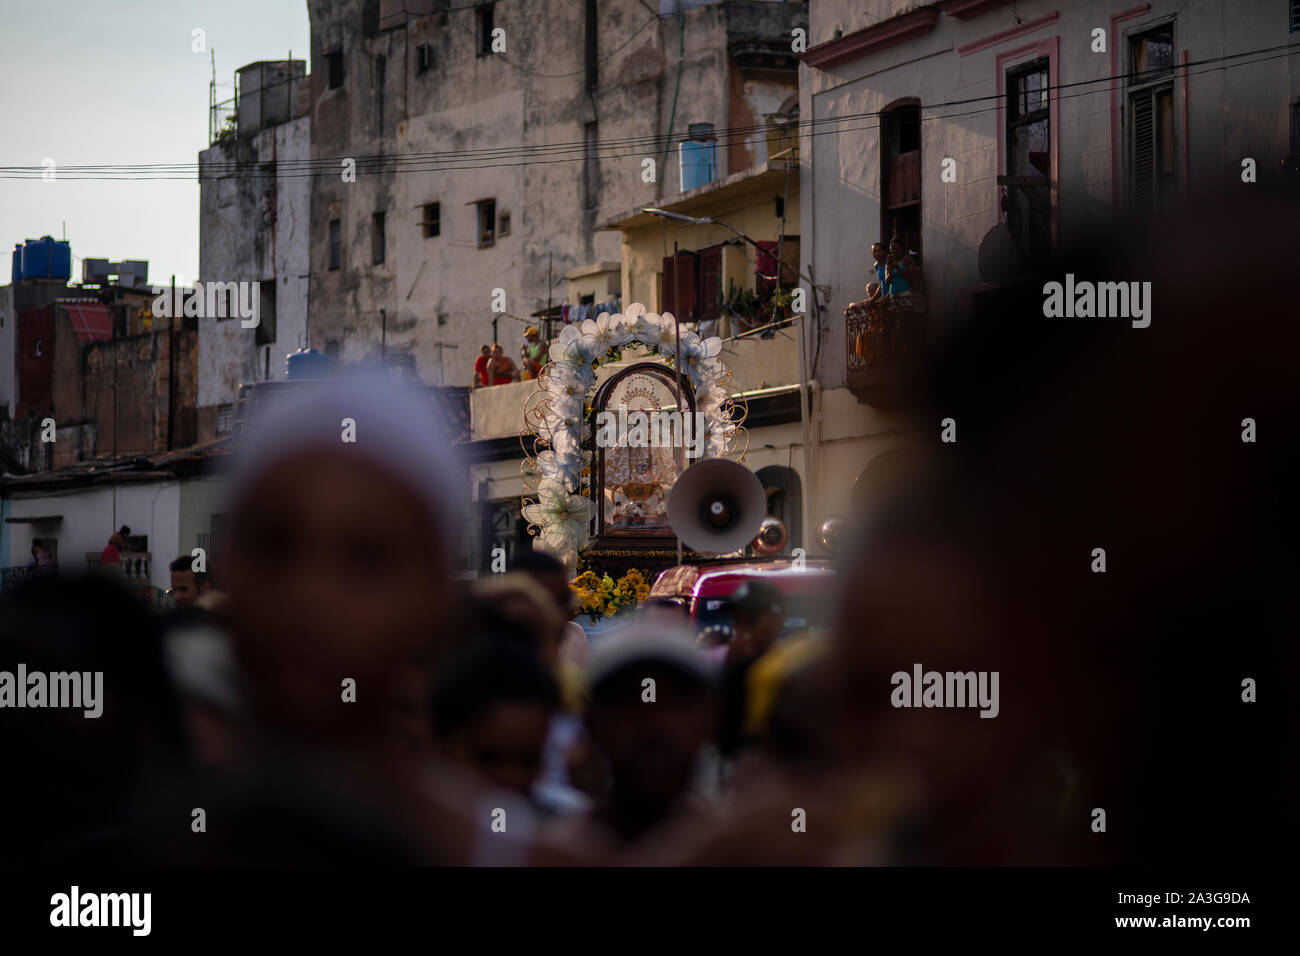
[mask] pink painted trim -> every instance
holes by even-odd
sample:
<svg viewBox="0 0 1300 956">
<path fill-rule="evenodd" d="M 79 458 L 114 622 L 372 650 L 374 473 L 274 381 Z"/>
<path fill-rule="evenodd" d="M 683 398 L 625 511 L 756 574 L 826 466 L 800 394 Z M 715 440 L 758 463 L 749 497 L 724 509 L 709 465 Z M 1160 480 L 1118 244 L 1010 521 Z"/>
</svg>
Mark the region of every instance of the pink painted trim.
<svg viewBox="0 0 1300 956">
<path fill-rule="evenodd" d="M 997 33 L 958 48 L 959 56 L 966 56 L 999 44 L 1008 40 L 1024 35 L 1055 23 L 1060 15 L 1056 11 L 1035 20 Z"/>
<path fill-rule="evenodd" d="M 1119 127 L 1118 79 L 1115 79 L 1119 71 L 1118 64 L 1119 43 L 1118 26 L 1121 22 L 1150 12 L 1150 3 L 1116 14 L 1110 17 L 1110 50 L 1111 102 L 1110 106 L 1112 165 L 1112 189 L 1113 195 L 1112 216 L 1118 217 L 1121 203 L 1120 182 Z"/>
<path fill-rule="evenodd" d="M 1059 221 L 1059 157 L 1060 153 L 1058 68 L 1059 52 L 1059 37 L 1054 36 L 998 54 L 995 60 L 997 91 L 997 137 L 997 170 L 1003 175 L 1005 148 L 1005 63 L 1032 54 L 1037 58 L 1047 58 L 1049 62 L 1049 134 L 1051 142 L 1050 196 L 1051 208 L 1051 236 L 1054 249 L 1058 243 Z M 1006 218 L 998 202 L 998 224 L 1004 223 Z"/>
<path fill-rule="evenodd" d="M 825 70 L 851 60 L 877 53 L 884 49 L 923 35 L 931 31 L 939 19 L 940 11 L 932 7 L 924 7 L 816 46 L 801 54 L 802 61 L 812 67 Z"/>
<path fill-rule="evenodd" d="M 1183 69 L 1182 80 L 1182 109 L 1183 169 L 1183 195 L 1185 199 L 1190 192 L 1190 170 L 1189 147 L 1190 135 L 1188 94 L 1189 90 L 1188 79 L 1188 50 L 1184 49 L 1181 55 L 1181 61 Z"/>
<path fill-rule="evenodd" d="M 954 17 L 961 20 L 967 20 L 1007 4 L 1011 0 L 939 0 L 938 7 L 945 15 Z"/>
</svg>

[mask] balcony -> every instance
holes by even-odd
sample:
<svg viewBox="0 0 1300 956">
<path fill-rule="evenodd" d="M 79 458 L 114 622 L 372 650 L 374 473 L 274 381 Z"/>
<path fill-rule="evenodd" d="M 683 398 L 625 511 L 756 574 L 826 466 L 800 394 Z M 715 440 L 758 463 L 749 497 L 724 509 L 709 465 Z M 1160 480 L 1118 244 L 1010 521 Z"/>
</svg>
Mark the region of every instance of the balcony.
<svg viewBox="0 0 1300 956">
<path fill-rule="evenodd" d="M 847 370 L 847 387 L 862 403 L 884 408 L 896 405 L 902 400 L 905 383 L 923 355 L 927 336 L 928 310 L 925 299 L 919 296 L 899 296 L 852 303 L 845 311 Z"/>
</svg>

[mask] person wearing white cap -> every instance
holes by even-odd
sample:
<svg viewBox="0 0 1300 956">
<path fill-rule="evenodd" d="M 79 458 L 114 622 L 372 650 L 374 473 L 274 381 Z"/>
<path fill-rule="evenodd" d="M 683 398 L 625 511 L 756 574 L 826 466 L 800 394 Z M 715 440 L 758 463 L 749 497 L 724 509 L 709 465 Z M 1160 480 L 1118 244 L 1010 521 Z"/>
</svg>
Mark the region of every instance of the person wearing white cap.
<svg viewBox="0 0 1300 956">
<path fill-rule="evenodd" d="M 659 837 L 696 824 L 704 809 L 690 794 L 700 755 L 716 725 L 715 668 L 693 645 L 689 637 L 650 615 L 606 637 L 593 652 L 588 669 L 590 700 L 586 721 L 592 743 L 609 770 L 605 794 L 584 827 L 572 837 L 601 853 L 627 853 L 632 859 L 653 847 Z"/>
<path fill-rule="evenodd" d="M 425 670 L 448 620 L 449 584 L 460 527 L 455 456 L 427 394 L 397 386 L 380 374 L 361 372 L 300 388 L 249 425 L 238 450 L 230 503 L 230 603 L 237 653 L 250 681 L 250 705 L 258 719 L 277 732 L 295 736 L 370 739 L 415 692 L 423 702 L 428 679 L 415 675 Z M 351 681 L 355 699 L 342 706 L 346 681 Z"/>
</svg>

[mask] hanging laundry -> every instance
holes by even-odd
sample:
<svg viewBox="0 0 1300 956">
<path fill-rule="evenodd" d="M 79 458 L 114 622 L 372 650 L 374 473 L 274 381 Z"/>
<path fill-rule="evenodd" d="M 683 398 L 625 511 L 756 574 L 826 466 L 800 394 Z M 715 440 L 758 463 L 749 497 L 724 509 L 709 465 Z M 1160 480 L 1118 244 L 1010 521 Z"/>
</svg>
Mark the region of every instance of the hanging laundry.
<svg viewBox="0 0 1300 956">
<path fill-rule="evenodd" d="M 778 243 L 774 241 L 760 241 L 756 243 L 758 249 L 755 260 L 755 275 L 774 277 L 777 272 L 778 264 L 777 255 Z"/>
</svg>

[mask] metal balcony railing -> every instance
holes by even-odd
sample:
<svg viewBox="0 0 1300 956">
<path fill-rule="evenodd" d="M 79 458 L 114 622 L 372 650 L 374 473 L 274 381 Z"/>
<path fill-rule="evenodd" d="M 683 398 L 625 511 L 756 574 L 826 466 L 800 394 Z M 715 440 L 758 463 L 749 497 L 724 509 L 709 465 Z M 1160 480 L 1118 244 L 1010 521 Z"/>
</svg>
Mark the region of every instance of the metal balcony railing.
<svg viewBox="0 0 1300 956">
<path fill-rule="evenodd" d="M 892 384 L 920 358 L 926 343 L 928 313 L 925 298 L 918 296 L 878 297 L 877 299 L 850 304 L 845 313 L 847 368 L 847 386 L 860 400 L 872 404 L 877 403 Z"/>
</svg>

